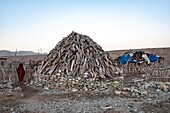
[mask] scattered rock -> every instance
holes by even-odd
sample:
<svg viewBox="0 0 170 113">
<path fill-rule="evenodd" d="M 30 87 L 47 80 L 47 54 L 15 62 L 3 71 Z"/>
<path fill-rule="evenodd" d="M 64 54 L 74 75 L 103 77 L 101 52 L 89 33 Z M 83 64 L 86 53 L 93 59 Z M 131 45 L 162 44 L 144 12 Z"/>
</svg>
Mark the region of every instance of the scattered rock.
<svg viewBox="0 0 170 113">
<path fill-rule="evenodd" d="M 114 93 L 117 95 L 119 95 L 123 92 L 121 91 L 116 91 Z"/>
<path fill-rule="evenodd" d="M 7 93 L 6 95 L 7 97 L 11 97 L 12 95 L 12 93 Z"/>
<path fill-rule="evenodd" d="M 20 97 L 23 98 L 26 96 L 24 94 L 20 94 Z"/>
<path fill-rule="evenodd" d="M 49 90 L 49 87 L 44 87 L 45 90 Z"/>
<path fill-rule="evenodd" d="M 74 92 L 78 91 L 78 89 L 72 89 L 73 93 Z"/>
<path fill-rule="evenodd" d="M 169 90 L 169 87 L 168 86 L 164 84 L 162 87 L 162 90 L 166 92 L 170 91 Z"/>
<path fill-rule="evenodd" d="M 22 88 L 20 87 L 16 87 L 15 86 L 14 91 L 19 92 L 23 91 L 22 90 Z"/>
<path fill-rule="evenodd" d="M 108 105 L 103 107 L 102 105 L 101 109 L 106 110 L 114 108 L 110 105 Z"/>
<path fill-rule="evenodd" d="M 146 96 L 147 94 L 148 96 L 148 92 L 147 91 L 143 91 L 142 94 Z"/>
</svg>

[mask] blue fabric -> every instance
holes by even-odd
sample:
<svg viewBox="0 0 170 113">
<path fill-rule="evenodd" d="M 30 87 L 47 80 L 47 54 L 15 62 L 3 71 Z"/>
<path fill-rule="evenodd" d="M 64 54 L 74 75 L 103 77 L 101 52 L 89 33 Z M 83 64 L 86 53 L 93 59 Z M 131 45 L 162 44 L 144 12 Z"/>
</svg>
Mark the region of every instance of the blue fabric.
<svg viewBox="0 0 170 113">
<path fill-rule="evenodd" d="M 156 61 L 160 62 L 160 57 L 155 54 L 150 54 L 149 58 L 150 62 L 155 62 Z"/>
<path fill-rule="evenodd" d="M 119 57 L 121 58 L 118 60 L 120 60 L 120 64 L 127 64 L 125 63 L 130 62 L 135 63 L 136 61 L 132 59 L 130 55 L 132 52 L 130 53 L 125 54 Z"/>
<path fill-rule="evenodd" d="M 119 61 L 120 59 L 120 64 L 126 64 L 128 62 L 132 63 L 136 63 L 137 61 L 133 59 L 130 55 L 131 54 L 135 53 L 134 52 L 130 52 L 125 54 L 124 53 L 121 57 L 120 55 Z M 155 54 L 150 54 L 149 58 L 150 62 L 155 62 L 156 61 L 160 62 L 160 57 Z M 142 61 L 144 62 L 148 62 L 144 59 Z"/>
</svg>

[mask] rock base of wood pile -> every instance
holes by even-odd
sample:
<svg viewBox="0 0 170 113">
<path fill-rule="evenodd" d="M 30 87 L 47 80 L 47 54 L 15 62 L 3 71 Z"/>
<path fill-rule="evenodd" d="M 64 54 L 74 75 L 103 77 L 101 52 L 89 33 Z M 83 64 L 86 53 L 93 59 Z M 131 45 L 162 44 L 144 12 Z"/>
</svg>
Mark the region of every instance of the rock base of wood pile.
<svg viewBox="0 0 170 113">
<path fill-rule="evenodd" d="M 106 52 L 95 42 L 89 37 L 85 35 L 79 34 L 75 32 L 73 32 L 70 34 L 58 43 L 54 49 L 50 51 L 50 52 L 47 56 L 42 63 L 42 65 L 38 67 L 35 83 L 48 89 L 73 90 L 71 91 L 82 90 L 94 90 L 98 89 L 102 90 L 107 89 L 112 86 L 113 80 L 112 79 L 118 74 L 120 74 L 120 70 L 113 62 L 113 61 L 107 52 Z M 111 80 L 112 82 L 108 82 Z"/>
<path fill-rule="evenodd" d="M 123 82 L 121 78 L 117 80 L 109 78 L 107 79 L 102 79 L 98 78 L 94 79 L 93 78 L 89 78 L 88 75 L 84 75 L 84 77 L 76 77 L 65 75 L 61 72 L 62 73 L 58 73 L 55 75 L 36 75 L 36 82 L 35 82 L 37 86 L 41 87 L 48 90 L 50 89 L 54 89 L 68 91 L 102 91 L 117 88 L 121 87 L 121 83 Z"/>
</svg>

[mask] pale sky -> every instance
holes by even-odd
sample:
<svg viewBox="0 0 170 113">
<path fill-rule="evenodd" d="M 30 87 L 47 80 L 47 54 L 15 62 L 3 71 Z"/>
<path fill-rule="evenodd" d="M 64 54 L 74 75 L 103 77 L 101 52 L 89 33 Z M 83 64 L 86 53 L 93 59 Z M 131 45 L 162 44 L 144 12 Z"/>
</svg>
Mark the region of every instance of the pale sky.
<svg viewBox="0 0 170 113">
<path fill-rule="evenodd" d="M 0 0 L 0 50 L 9 50 L 13 51 L 18 50 L 28 50 L 38 52 L 38 49 L 42 48 L 42 52 L 48 52 L 53 49 L 58 42 L 64 37 L 68 35 L 73 31 L 86 35 L 87 35 L 100 45 L 101 45 L 104 50 L 131 49 L 141 48 L 164 47 L 170 47 L 170 0 Z"/>
</svg>

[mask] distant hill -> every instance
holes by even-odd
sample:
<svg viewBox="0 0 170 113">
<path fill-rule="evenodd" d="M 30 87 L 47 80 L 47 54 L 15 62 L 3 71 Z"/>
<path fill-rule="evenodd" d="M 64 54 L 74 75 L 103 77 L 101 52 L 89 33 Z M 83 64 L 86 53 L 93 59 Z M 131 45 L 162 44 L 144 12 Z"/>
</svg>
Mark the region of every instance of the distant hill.
<svg viewBox="0 0 170 113">
<path fill-rule="evenodd" d="M 22 56 L 33 55 L 37 55 L 39 54 L 32 51 L 18 51 L 16 55 L 17 56 Z M 15 56 L 15 52 L 12 52 L 8 50 L 0 50 L 0 56 Z M 46 54 L 48 53 L 44 53 L 42 54 Z"/>
</svg>

